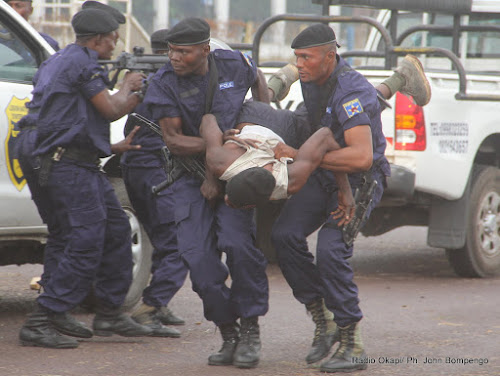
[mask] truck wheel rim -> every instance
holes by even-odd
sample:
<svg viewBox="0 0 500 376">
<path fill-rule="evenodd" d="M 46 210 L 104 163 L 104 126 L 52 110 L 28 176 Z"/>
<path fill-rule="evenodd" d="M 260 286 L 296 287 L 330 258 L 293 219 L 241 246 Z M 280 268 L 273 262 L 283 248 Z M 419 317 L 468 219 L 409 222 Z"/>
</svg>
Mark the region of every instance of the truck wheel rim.
<svg viewBox="0 0 500 376">
<path fill-rule="evenodd" d="M 500 252 L 500 195 L 495 192 L 489 192 L 484 198 L 481 204 L 479 212 L 478 225 L 479 229 L 478 234 L 478 240 L 483 253 L 488 257 L 492 257 L 496 255 Z"/>
<path fill-rule="evenodd" d="M 124 210 L 127 215 L 128 216 L 131 228 L 131 241 L 133 268 L 133 277 L 135 278 L 140 268 L 140 265 L 142 261 L 142 239 L 139 221 L 135 214 L 128 208 L 124 208 Z"/>
</svg>

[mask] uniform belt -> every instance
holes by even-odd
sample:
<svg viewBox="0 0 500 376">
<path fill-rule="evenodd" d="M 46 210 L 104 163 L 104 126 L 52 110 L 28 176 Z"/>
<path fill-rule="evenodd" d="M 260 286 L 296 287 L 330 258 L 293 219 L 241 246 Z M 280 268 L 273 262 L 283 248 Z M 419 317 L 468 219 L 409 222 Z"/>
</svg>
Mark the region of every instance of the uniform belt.
<svg viewBox="0 0 500 376">
<path fill-rule="evenodd" d="M 81 162 L 88 163 L 99 164 L 100 162 L 98 154 L 96 151 L 91 151 L 87 149 L 82 149 L 71 147 L 67 148 L 58 148 L 54 153 L 52 159 L 56 161 L 61 160 L 68 159 Z"/>
<path fill-rule="evenodd" d="M 53 162 L 57 162 L 68 159 L 85 163 L 94 164 L 97 166 L 101 163 L 97 152 L 93 152 L 85 149 L 57 147 L 55 151 L 40 156 L 40 166 L 38 174 L 39 174 L 38 178 L 40 187 L 45 187 L 48 183 L 49 176 L 51 171 Z"/>
</svg>

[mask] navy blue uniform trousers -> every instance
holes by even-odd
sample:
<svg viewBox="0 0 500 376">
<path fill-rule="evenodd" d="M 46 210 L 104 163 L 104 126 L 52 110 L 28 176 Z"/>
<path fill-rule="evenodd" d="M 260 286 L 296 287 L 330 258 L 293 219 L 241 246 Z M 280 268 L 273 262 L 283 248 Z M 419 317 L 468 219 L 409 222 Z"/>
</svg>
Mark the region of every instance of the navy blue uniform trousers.
<svg viewBox="0 0 500 376">
<path fill-rule="evenodd" d="M 335 226 L 331 213 L 338 205 L 336 187 L 331 182 L 325 182 L 324 171 L 318 169 L 309 179 L 304 187 L 287 201 L 273 227 L 271 236 L 282 272 L 290 286 L 296 299 L 303 304 L 307 304 L 319 298 L 324 298 L 327 308 L 334 313 L 334 320 L 339 326 L 344 327 L 363 318 L 359 306 L 358 289 L 353 280 L 353 271 L 348 260 L 353 255 L 353 247 L 348 247 L 343 240 L 341 229 Z M 380 200 L 383 192 L 383 174 L 376 172 L 374 176 L 378 183 L 369 212 L 373 209 Z M 316 264 L 313 255 L 308 249 L 307 237 L 321 227 L 318 235 L 316 255 Z"/>
<path fill-rule="evenodd" d="M 177 241 L 174 217 L 174 205 L 170 186 L 156 195 L 152 194 L 152 186 L 159 184 L 167 179 L 166 173 L 162 168 L 154 167 L 132 167 L 122 163 L 122 173 L 130 201 L 154 248 L 152 262 L 152 278 L 148 286 L 143 293 L 143 302 L 148 305 L 159 308 L 167 305 L 183 284 L 186 278 L 188 271 L 181 258 L 177 248 Z M 159 157 L 149 153 L 150 158 L 155 159 Z M 149 155 L 145 154 L 141 156 L 142 161 Z"/>
<path fill-rule="evenodd" d="M 255 245 L 255 224 L 253 218 L 254 210 L 229 208 L 221 199 L 212 207 L 200 192 L 200 182 L 192 176 L 185 175 L 172 185 L 175 208 L 175 220 L 177 227 L 178 247 L 182 258 L 189 268 L 193 289 L 202 298 L 206 320 L 212 321 L 217 325 L 233 322 L 239 317 L 263 316 L 267 311 L 269 293 L 266 269 L 267 262 L 263 254 Z M 229 272 L 231 276 L 231 287 L 225 285 Z M 221 252 L 226 253 L 226 263 L 221 262 Z"/>
<path fill-rule="evenodd" d="M 64 251 L 66 240 L 62 227 L 57 223 L 57 216 L 53 215 L 50 205 L 48 194 L 45 188 L 40 187 L 38 180 L 38 173 L 40 166 L 40 159 L 32 155 L 34 149 L 37 136 L 37 130 L 33 128 L 22 129 L 16 138 L 15 151 L 16 157 L 19 161 L 21 169 L 29 187 L 32 199 L 37 207 L 40 216 L 43 222 L 47 225 L 48 233 L 46 244 L 44 248 L 44 262 L 43 273 L 41 277 L 40 285 L 45 286 L 50 276 L 57 267 L 58 261 Z"/>
<path fill-rule="evenodd" d="M 132 280 L 131 232 L 128 218 L 121 206 L 109 181 L 96 165 L 63 161 L 53 163 L 46 188 L 49 208 L 50 207 L 67 240 L 63 253 L 59 259 L 57 267 L 44 287 L 44 291 L 37 299 L 39 304 L 55 312 L 65 312 L 75 307 L 87 296 L 93 282 L 95 281 L 95 295 L 101 305 L 111 308 L 117 308 L 122 305 Z"/>
</svg>

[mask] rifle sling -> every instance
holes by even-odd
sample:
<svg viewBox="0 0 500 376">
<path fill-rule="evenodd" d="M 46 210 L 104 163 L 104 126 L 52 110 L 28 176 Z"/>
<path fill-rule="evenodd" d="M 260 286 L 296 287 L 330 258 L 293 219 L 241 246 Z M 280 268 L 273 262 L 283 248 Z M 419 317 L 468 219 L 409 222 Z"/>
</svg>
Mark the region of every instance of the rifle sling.
<svg viewBox="0 0 500 376">
<path fill-rule="evenodd" d="M 205 114 L 211 113 L 214 95 L 217 88 L 218 80 L 219 79 L 218 75 L 218 71 L 213 54 L 209 54 L 208 58 L 209 70 L 209 75 L 208 88 L 206 96 L 205 107 Z"/>
<path fill-rule="evenodd" d="M 320 88 L 321 92 L 320 103 L 317 109 L 314 113 L 310 114 L 310 118 L 312 122 L 312 127 L 316 130 L 320 128 L 321 120 L 325 113 L 328 101 L 333 95 L 336 89 L 338 81 L 338 78 L 342 73 L 353 70 L 352 68 L 346 65 L 334 72 L 334 74 L 330 76 L 324 86 Z"/>
</svg>

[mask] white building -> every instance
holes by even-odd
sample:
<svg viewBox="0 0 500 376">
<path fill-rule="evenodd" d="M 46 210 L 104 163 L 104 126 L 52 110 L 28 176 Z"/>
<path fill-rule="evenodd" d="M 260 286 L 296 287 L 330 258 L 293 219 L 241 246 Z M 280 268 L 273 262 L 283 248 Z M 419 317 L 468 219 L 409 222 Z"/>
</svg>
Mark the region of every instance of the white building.
<svg viewBox="0 0 500 376">
<path fill-rule="evenodd" d="M 62 48 L 76 39 L 71 26 L 71 20 L 72 16 L 81 9 L 81 4 L 86 0 L 33 0 L 34 11 L 29 21 L 37 30 L 45 32 L 57 40 Z M 129 51 L 136 45 L 145 46 L 149 46 L 149 35 L 132 15 L 132 0 L 116 0 L 112 3 L 118 3 L 127 20 L 126 24 L 120 26 L 120 44 L 115 52 L 118 53 L 124 50 Z M 100 0 L 100 2 L 108 4 L 108 0 Z"/>
</svg>

